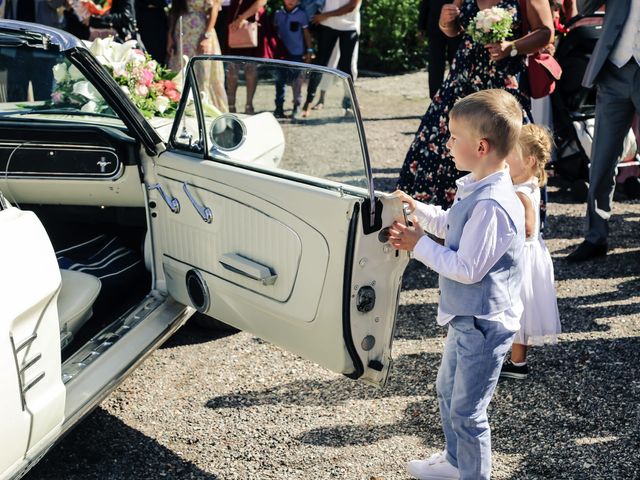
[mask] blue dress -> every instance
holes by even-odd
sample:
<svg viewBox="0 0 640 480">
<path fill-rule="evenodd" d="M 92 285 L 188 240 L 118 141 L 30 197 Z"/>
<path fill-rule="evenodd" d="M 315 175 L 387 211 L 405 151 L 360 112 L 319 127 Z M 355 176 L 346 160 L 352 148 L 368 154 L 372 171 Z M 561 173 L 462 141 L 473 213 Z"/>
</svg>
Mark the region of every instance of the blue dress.
<svg viewBox="0 0 640 480">
<path fill-rule="evenodd" d="M 524 85 L 526 81 L 524 56 L 510 57 L 496 62 L 490 61 L 490 56 L 484 45 L 474 42 L 468 34 L 464 33 L 447 77 L 433 99 L 422 120 L 413 142 L 408 151 L 398 180 L 397 187 L 420 201 L 431 203 L 447 208 L 453 203 L 456 191 L 455 181 L 464 174 L 456 169 L 445 145 L 450 135 L 448 127 L 448 113 L 457 100 L 477 91 L 495 88 L 507 90 L 517 98 L 523 107 L 523 115 L 525 119 L 530 118 L 530 97 Z M 496 6 L 512 10 L 514 21 L 512 29 L 514 39 L 522 36 L 521 16 L 519 0 L 502 0 Z M 459 23 L 466 30 L 467 26 L 479 11 L 476 0 L 465 0 L 460 9 Z"/>
</svg>

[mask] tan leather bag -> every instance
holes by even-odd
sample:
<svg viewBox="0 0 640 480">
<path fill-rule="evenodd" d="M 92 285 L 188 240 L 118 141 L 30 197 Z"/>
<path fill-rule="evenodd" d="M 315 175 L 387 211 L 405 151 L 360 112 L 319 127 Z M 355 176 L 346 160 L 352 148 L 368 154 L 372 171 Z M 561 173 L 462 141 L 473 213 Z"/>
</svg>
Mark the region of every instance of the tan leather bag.
<svg viewBox="0 0 640 480">
<path fill-rule="evenodd" d="M 256 20 L 252 22 L 245 22 L 236 30 L 232 30 L 230 24 L 228 31 L 228 45 L 230 49 L 250 48 L 254 48 L 258 46 L 258 24 Z M 240 0 L 234 16 L 233 17 L 232 21 L 236 21 L 241 6 L 244 1 Z"/>
</svg>

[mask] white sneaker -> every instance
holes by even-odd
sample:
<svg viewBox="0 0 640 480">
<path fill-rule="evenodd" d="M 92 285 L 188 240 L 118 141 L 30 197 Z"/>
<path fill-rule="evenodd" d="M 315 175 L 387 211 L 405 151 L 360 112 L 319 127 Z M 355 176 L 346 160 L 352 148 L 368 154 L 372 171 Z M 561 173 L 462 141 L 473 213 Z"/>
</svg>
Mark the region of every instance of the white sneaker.
<svg viewBox="0 0 640 480">
<path fill-rule="evenodd" d="M 412 460 L 407 463 L 407 472 L 418 480 L 444 480 L 459 479 L 459 474 L 458 469 L 449 463 L 446 458 L 446 449 L 445 451 L 437 453 L 425 460 Z"/>
</svg>

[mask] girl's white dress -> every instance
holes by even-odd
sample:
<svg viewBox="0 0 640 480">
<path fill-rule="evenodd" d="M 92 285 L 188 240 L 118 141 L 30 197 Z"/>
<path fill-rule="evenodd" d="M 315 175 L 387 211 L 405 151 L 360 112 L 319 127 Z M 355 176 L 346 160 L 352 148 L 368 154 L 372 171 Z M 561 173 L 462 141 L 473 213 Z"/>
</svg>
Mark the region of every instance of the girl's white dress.
<svg viewBox="0 0 640 480">
<path fill-rule="evenodd" d="M 542 345 L 546 343 L 557 343 L 557 336 L 561 331 L 554 280 L 554 273 L 552 260 L 544 242 L 539 233 L 540 227 L 539 209 L 540 201 L 540 191 L 537 178 L 532 178 L 531 180 L 514 186 L 516 192 L 520 192 L 528 197 L 535 212 L 536 220 L 532 235 L 526 239 L 523 252 L 523 274 L 521 298 L 524 306 L 524 310 L 521 320 L 521 327 L 514 339 L 514 343 L 525 345 Z"/>
</svg>

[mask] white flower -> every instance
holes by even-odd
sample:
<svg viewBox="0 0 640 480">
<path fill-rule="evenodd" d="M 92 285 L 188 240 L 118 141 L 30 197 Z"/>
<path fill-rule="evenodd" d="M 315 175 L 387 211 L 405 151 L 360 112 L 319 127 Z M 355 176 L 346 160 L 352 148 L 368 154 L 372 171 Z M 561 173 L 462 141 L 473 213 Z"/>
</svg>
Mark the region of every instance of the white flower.
<svg viewBox="0 0 640 480">
<path fill-rule="evenodd" d="M 77 81 L 78 80 L 83 80 L 84 78 L 83 74 L 73 65 L 71 65 L 68 71 L 69 77 L 70 75 L 71 80 Z"/>
<path fill-rule="evenodd" d="M 154 60 L 152 60 L 147 63 L 146 68 L 147 68 L 155 72 L 156 68 L 157 70 L 158 63 Z"/>
<path fill-rule="evenodd" d="M 78 94 L 83 96 L 89 100 L 96 100 L 100 99 L 99 94 L 95 88 L 90 82 L 86 81 L 81 81 L 73 84 L 73 93 Z"/>
<path fill-rule="evenodd" d="M 121 90 L 128 96 L 131 96 L 131 93 L 129 87 L 125 85 L 121 86 L 120 85 Z"/>
<path fill-rule="evenodd" d="M 125 67 L 125 63 L 121 62 L 115 62 L 111 64 L 111 66 L 113 70 L 113 76 L 116 77 L 125 77 L 127 76 L 127 72 Z"/>
<path fill-rule="evenodd" d="M 57 63 L 53 68 L 53 74 L 54 78 L 57 83 L 61 83 L 65 81 L 67 79 L 68 73 L 67 65 L 64 63 Z"/>
<path fill-rule="evenodd" d="M 142 84 L 137 84 L 134 89 L 136 94 L 142 97 L 146 97 L 149 93 L 149 88 Z"/>
<path fill-rule="evenodd" d="M 170 103 L 170 101 L 168 97 L 164 96 L 159 96 L 154 100 L 156 110 L 161 114 L 165 112 L 168 107 Z"/>
<path fill-rule="evenodd" d="M 82 106 L 81 109 L 82 112 L 92 113 L 96 112 L 97 108 L 97 104 L 93 101 L 89 101 Z"/>
<path fill-rule="evenodd" d="M 146 59 L 145 55 L 140 53 L 133 49 L 129 50 L 129 55 L 127 60 L 132 62 L 135 64 L 142 64 L 144 63 Z"/>
</svg>

